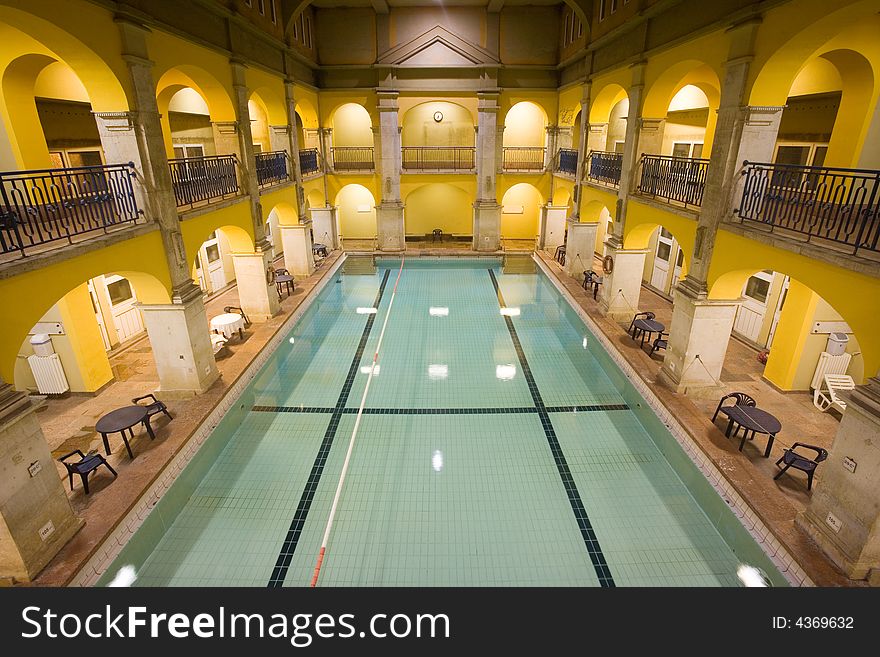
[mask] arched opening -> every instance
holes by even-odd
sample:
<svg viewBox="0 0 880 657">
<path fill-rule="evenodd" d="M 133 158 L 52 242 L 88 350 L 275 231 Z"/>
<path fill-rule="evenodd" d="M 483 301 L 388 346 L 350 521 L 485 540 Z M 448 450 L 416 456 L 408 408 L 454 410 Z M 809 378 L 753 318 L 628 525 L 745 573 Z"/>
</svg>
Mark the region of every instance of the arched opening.
<svg viewBox="0 0 880 657">
<path fill-rule="evenodd" d="M 471 236 L 473 228 L 473 199 L 469 193 L 460 187 L 447 183 L 435 183 L 418 186 L 405 197 L 405 232 L 407 237 L 423 239 L 427 236 L 431 236 L 435 229 L 441 230 L 444 236 L 451 238 Z"/>
<path fill-rule="evenodd" d="M 501 222 L 501 237 L 507 247 L 510 241 L 516 240 L 520 241 L 525 240 L 533 247 L 540 230 L 541 207 L 544 203 L 543 198 L 540 193 L 533 185 L 526 183 L 518 183 L 509 188 L 505 193 L 502 199 Z"/>
<path fill-rule="evenodd" d="M 608 207 L 600 201 L 590 201 L 581 208 L 580 219 L 583 222 L 593 222 L 597 223 L 596 239 L 594 247 L 594 252 L 604 257 L 606 253 L 605 239 L 613 232 L 613 217 Z"/>
<path fill-rule="evenodd" d="M 710 296 L 733 293 L 730 298 L 741 297 L 731 334 L 756 350 L 767 352 L 762 376 L 779 389 L 787 391 L 809 391 L 821 383 L 821 372 L 849 374 L 857 384 L 862 384 L 867 374 L 859 340 L 844 317 L 832 305 L 835 299 L 826 299 L 808 285 L 784 273 L 770 269 L 757 271 L 743 269 L 720 276 L 711 289 Z"/>
<path fill-rule="evenodd" d="M 572 126 L 571 141 L 571 149 L 577 152 L 580 146 L 581 135 L 582 131 L 582 119 L 580 107 L 576 112 Z"/>
<path fill-rule="evenodd" d="M 378 234 L 375 199 L 369 189 L 358 184 L 350 184 L 343 187 L 336 196 L 334 203 L 337 207 L 339 231 L 345 249 L 361 246 L 358 241 L 368 240 L 371 247 Z"/>
<path fill-rule="evenodd" d="M 407 170 L 450 170 L 473 169 L 475 165 L 474 154 L 475 135 L 473 115 L 466 107 L 449 101 L 431 101 L 419 104 L 406 111 L 401 120 L 402 167 Z"/>
<path fill-rule="evenodd" d="M 523 101 L 512 106 L 504 118 L 503 147 L 503 166 L 504 170 L 521 171 L 540 171 L 544 168 L 547 118 L 546 112 L 540 105 L 527 101 Z"/>
<path fill-rule="evenodd" d="M 272 142 L 270 134 L 270 125 L 269 112 L 265 102 L 264 102 L 259 94 L 254 92 L 248 102 L 248 112 L 250 120 L 253 145 L 255 153 L 264 153 L 273 151 Z"/>
<path fill-rule="evenodd" d="M 282 226 L 296 225 L 299 221 L 298 213 L 295 207 L 288 203 L 278 203 L 271 208 L 267 216 L 266 222 L 267 226 L 267 237 L 273 245 L 273 258 L 276 258 L 283 253 L 284 249 L 282 231 Z M 308 214 L 308 201 L 306 201 L 306 211 Z"/>
<path fill-rule="evenodd" d="M 348 171 L 369 170 L 373 169 L 374 157 L 373 151 L 374 141 L 372 121 L 370 115 L 362 105 L 355 103 L 346 103 L 337 108 L 333 113 L 331 120 L 333 141 L 332 160 L 334 168 L 339 171 Z"/>
<path fill-rule="evenodd" d="M 216 294 L 235 282 L 236 276 L 234 253 L 252 253 L 254 249 L 253 241 L 250 235 L 238 225 L 219 225 L 210 231 L 195 248 L 190 247 L 193 253 L 193 279 L 201 288 L 205 294 Z"/>
</svg>

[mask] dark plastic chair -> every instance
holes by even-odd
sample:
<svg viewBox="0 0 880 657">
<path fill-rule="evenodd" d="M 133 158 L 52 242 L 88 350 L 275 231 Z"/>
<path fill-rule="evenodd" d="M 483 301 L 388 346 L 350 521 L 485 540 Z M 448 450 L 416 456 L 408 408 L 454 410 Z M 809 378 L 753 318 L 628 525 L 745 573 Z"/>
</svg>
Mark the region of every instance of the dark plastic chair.
<svg viewBox="0 0 880 657">
<path fill-rule="evenodd" d="M 59 461 L 65 465 L 68 473 L 70 488 L 73 492 L 73 474 L 80 475 L 85 494 L 89 494 L 88 476 L 102 465 L 106 466 L 116 478 L 117 473 L 101 454 L 94 452 L 84 455 L 79 449 L 59 458 Z M 67 459 L 77 454 L 81 458 L 77 463 L 68 463 Z"/>
<path fill-rule="evenodd" d="M 777 467 L 784 462 L 784 468 L 773 478 L 777 481 L 789 468 L 793 467 L 806 473 L 808 478 L 808 490 L 811 490 L 814 473 L 819 463 L 825 460 L 829 453 L 823 448 L 816 446 L 797 442 L 790 448 L 785 450 L 782 456 L 776 463 Z M 793 451 L 799 447 L 815 451 L 817 457 L 811 458 Z"/>
<path fill-rule="evenodd" d="M 146 405 L 149 418 L 159 413 L 164 413 L 171 421 L 173 418 L 165 404 L 160 400 L 157 399 L 154 394 L 150 393 L 145 395 L 131 399 L 133 404 L 142 405 L 138 403 L 145 400 L 150 400 L 150 403 Z"/>
<path fill-rule="evenodd" d="M 237 313 L 241 315 L 244 320 L 246 328 L 252 325 L 247 316 L 242 309 L 243 308 L 232 306 L 225 306 L 224 309 L 224 313 Z"/>
<path fill-rule="evenodd" d="M 713 423 L 716 420 L 717 416 L 720 411 L 725 400 L 730 399 L 736 399 L 734 405 L 756 407 L 756 401 L 745 393 L 737 392 L 732 392 L 721 398 L 712 419 Z"/>
<path fill-rule="evenodd" d="M 651 350 L 649 354 L 651 357 L 658 349 L 666 349 L 668 345 L 668 340 L 669 332 L 661 332 L 659 336 L 653 341 Z"/>
<path fill-rule="evenodd" d="M 440 228 L 436 228 L 432 230 L 432 243 L 439 238 L 439 240 L 442 244 L 443 238 L 443 232 Z"/>
<path fill-rule="evenodd" d="M 636 330 L 634 327 L 634 322 L 638 319 L 642 319 L 651 320 L 655 319 L 655 313 L 648 311 L 644 312 L 636 313 L 633 317 L 630 325 L 627 332 L 632 334 L 634 339 L 636 339 Z"/>
<path fill-rule="evenodd" d="M 596 300 L 599 287 L 603 281 L 603 277 L 591 270 L 584 272 L 585 279 L 584 280 L 584 289 L 587 290 L 588 286 L 592 288 L 594 301 Z"/>
</svg>

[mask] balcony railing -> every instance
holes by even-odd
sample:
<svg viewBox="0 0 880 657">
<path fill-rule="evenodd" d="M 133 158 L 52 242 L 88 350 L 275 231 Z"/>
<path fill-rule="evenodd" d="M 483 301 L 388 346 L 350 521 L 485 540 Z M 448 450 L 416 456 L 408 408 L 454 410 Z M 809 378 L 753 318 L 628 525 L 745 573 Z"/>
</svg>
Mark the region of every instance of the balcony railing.
<svg viewBox="0 0 880 657">
<path fill-rule="evenodd" d="M 594 181 L 607 184 L 615 187 L 619 186 L 620 181 L 623 155 L 621 153 L 600 151 L 591 151 L 589 155 L 589 169 L 587 173 L 587 178 Z"/>
<path fill-rule="evenodd" d="M 559 149 L 557 153 L 556 162 L 556 171 L 569 174 L 573 176 L 577 176 L 577 169 L 578 151 L 573 149 Z"/>
<path fill-rule="evenodd" d="M 237 177 L 237 155 L 224 155 L 169 159 L 169 164 L 171 172 L 172 184 L 178 207 L 192 206 L 201 202 L 208 202 L 239 194 L 239 187 Z"/>
<path fill-rule="evenodd" d="M 745 162 L 743 195 L 737 213 L 741 220 L 756 222 L 769 226 L 771 231 L 780 229 L 806 235 L 808 241 L 817 238 L 848 245 L 856 255 L 861 250 L 877 252 L 880 233 L 880 171 Z"/>
<path fill-rule="evenodd" d="M 256 167 L 258 186 L 263 187 L 289 181 L 288 154 L 284 149 L 279 151 L 265 152 L 256 154 Z"/>
<path fill-rule="evenodd" d="M 671 156 L 643 155 L 641 161 L 641 172 L 638 191 L 642 194 L 670 201 L 698 207 L 701 205 L 709 159 L 686 158 Z"/>
<path fill-rule="evenodd" d="M 439 147 L 419 146 L 417 147 L 402 147 L 402 168 L 412 170 L 473 170 L 475 165 L 475 149 L 471 147 Z"/>
<path fill-rule="evenodd" d="M 17 252 L 27 256 L 26 249 L 60 240 L 73 241 L 73 237 L 99 230 L 106 232 L 111 228 L 136 222 L 142 213 L 138 208 L 133 187 L 134 163 L 129 164 L 5 172 L 0 174 L 0 189 L 2 193 L 2 205 L 0 209 L 0 254 Z"/>
<path fill-rule="evenodd" d="M 503 169 L 511 171 L 543 171 L 544 167 L 545 148 L 541 147 L 503 147 Z"/>
<path fill-rule="evenodd" d="M 372 171 L 375 167 L 374 162 L 373 147 L 333 147 L 331 150 L 333 162 L 333 166 L 336 171 Z"/>
<path fill-rule="evenodd" d="M 317 149 L 305 149 L 299 151 L 300 170 L 302 175 L 308 175 L 319 171 L 319 157 Z"/>
</svg>

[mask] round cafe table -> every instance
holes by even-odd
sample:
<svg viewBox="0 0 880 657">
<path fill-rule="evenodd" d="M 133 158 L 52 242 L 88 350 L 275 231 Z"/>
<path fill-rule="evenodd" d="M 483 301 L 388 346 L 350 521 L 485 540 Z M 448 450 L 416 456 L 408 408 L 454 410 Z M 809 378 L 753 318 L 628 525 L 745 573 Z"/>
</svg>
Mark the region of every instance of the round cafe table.
<svg viewBox="0 0 880 657">
<path fill-rule="evenodd" d="M 213 332 L 222 334 L 225 338 L 230 339 L 237 331 L 242 339 L 245 326 L 244 317 L 238 313 L 226 313 L 215 317 L 210 320 L 210 327 Z"/>
<path fill-rule="evenodd" d="M 134 458 L 126 433 L 133 439 L 132 427 L 138 424 L 143 423 L 152 441 L 155 436 L 149 421 L 148 407 L 133 405 L 117 409 L 101 417 L 95 425 L 96 431 L 101 434 L 106 453 L 111 454 L 108 437 L 110 433 L 120 433 L 130 458 Z"/>
</svg>

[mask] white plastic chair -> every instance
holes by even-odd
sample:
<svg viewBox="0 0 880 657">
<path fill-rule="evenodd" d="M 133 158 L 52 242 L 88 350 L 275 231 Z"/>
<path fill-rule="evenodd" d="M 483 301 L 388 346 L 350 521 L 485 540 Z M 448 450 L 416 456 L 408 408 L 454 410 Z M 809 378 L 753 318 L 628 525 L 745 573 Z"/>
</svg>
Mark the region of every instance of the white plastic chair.
<svg viewBox="0 0 880 657">
<path fill-rule="evenodd" d="M 226 346 L 228 340 L 224 336 L 220 334 L 213 334 L 212 332 L 211 337 L 213 355 L 217 356 L 220 351 Z"/>
<path fill-rule="evenodd" d="M 842 413 L 846 408 L 846 404 L 838 395 L 839 391 L 853 390 L 855 386 L 854 382 L 851 376 L 838 374 L 825 374 L 823 382 L 814 392 L 814 404 L 819 410 L 824 412 L 835 406 Z"/>
</svg>

